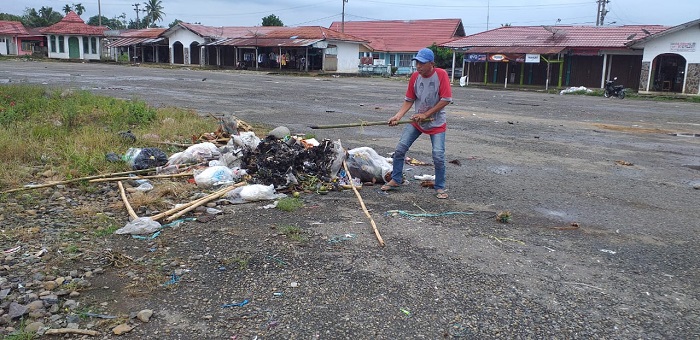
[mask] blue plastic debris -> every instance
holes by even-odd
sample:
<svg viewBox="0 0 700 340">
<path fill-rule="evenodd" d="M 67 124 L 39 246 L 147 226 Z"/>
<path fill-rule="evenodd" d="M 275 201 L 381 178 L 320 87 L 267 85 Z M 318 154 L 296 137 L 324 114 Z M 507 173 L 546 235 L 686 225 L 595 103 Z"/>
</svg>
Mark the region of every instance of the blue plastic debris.
<svg viewBox="0 0 700 340">
<path fill-rule="evenodd" d="M 246 299 L 241 302 L 237 303 L 226 304 L 222 305 L 222 308 L 238 307 L 242 307 L 248 304 L 249 302 L 250 301 Z"/>
</svg>

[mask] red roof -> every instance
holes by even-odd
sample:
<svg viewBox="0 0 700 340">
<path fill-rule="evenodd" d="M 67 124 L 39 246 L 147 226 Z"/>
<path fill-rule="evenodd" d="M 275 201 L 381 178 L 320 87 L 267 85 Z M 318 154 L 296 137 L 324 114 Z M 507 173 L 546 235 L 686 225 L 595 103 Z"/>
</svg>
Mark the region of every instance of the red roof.
<svg viewBox="0 0 700 340">
<path fill-rule="evenodd" d="M 0 35 L 8 35 L 13 36 L 24 35 L 28 35 L 28 31 L 25 28 L 21 22 L 13 21 L 0 21 Z"/>
<path fill-rule="evenodd" d="M 158 38 L 161 34 L 167 30 L 166 28 L 147 28 L 143 29 L 133 30 L 128 30 L 121 33 L 118 37 L 127 38 Z"/>
<path fill-rule="evenodd" d="M 104 31 L 108 29 L 106 26 L 93 26 L 87 25 L 75 12 L 71 11 L 59 22 L 41 30 L 42 33 L 47 34 L 81 35 L 94 36 L 104 36 Z"/>
<path fill-rule="evenodd" d="M 271 31 L 264 35 L 265 38 L 276 38 L 289 39 L 294 36 L 298 39 L 313 39 L 346 41 L 363 42 L 366 40 L 350 35 L 319 26 L 300 26 L 298 27 L 276 27 L 277 29 Z"/>
<path fill-rule="evenodd" d="M 439 44 L 452 40 L 456 37 L 463 37 L 465 34 L 461 19 L 424 19 L 422 20 L 401 20 L 379 21 L 353 21 L 344 23 L 344 31 L 342 22 L 332 22 L 330 29 L 367 40 L 371 48 L 376 51 L 393 52 L 415 52 L 434 43 Z"/>
<path fill-rule="evenodd" d="M 179 25 L 202 37 L 212 38 L 217 40 L 210 45 L 256 46 L 307 46 L 321 40 L 349 41 L 362 43 L 367 41 L 362 39 L 348 34 L 344 34 L 321 26 L 303 26 L 295 27 L 273 26 L 233 27 L 217 27 L 180 23 Z M 171 28 L 165 32 L 166 36 L 175 29 Z"/>
<path fill-rule="evenodd" d="M 181 22 L 177 25 L 172 27 L 163 33 L 167 36 L 169 32 L 176 30 L 178 26 L 183 27 L 202 37 L 218 39 L 224 38 L 252 37 L 256 35 L 262 35 L 280 27 L 270 26 L 257 26 L 253 27 L 235 26 L 222 26 L 218 27 L 199 25 Z"/>
<path fill-rule="evenodd" d="M 647 35 L 666 30 L 668 27 L 657 25 L 628 25 L 624 26 L 506 26 L 457 39 L 441 45 L 448 48 L 461 49 L 468 48 L 469 52 L 480 53 L 519 53 L 515 51 L 525 48 L 535 48 L 552 50 L 570 48 L 602 48 L 613 49 L 626 48 L 625 43 L 638 39 Z M 493 48 L 498 48 L 499 52 L 493 52 Z"/>
</svg>

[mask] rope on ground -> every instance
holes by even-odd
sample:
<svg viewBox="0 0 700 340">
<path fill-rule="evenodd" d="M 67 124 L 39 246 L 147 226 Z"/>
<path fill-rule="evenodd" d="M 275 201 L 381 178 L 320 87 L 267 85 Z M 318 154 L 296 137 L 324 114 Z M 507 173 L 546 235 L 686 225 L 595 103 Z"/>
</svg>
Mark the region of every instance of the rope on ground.
<svg viewBox="0 0 700 340">
<path fill-rule="evenodd" d="M 391 210 L 386 212 L 387 215 L 398 214 L 404 216 L 413 218 L 420 217 L 437 217 L 455 215 L 474 215 L 476 212 L 458 212 L 460 211 L 453 212 L 431 213 L 414 213 L 402 210 Z"/>
</svg>

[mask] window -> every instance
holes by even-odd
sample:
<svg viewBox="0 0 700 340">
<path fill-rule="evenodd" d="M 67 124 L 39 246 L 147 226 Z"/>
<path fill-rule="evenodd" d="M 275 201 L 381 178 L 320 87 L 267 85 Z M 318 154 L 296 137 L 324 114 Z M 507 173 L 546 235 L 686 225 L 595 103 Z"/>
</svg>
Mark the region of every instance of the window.
<svg viewBox="0 0 700 340">
<path fill-rule="evenodd" d="M 59 53 L 65 53 L 64 38 L 66 37 L 62 36 L 58 36 L 58 47 Z"/>
<path fill-rule="evenodd" d="M 83 52 L 84 54 L 88 54 L 90 53 L 89 48 L 88 39 L 90 38 L 86 37 L 83 37 Z"/>
<path fill-rule="evenodd" d="M 55 53 L 56 51 L 56 47 L 57 43 L 56 41 L 56 37 L 55 35 L 51 35 L 50 38 L 51 52 Z"/>
<path fill-rule="evenodd" d="M 97 43 L 97 37 L 92 37 L 91 39 L 91 43 L 92 53 L 94 54 L 98 54 Z"/>
<path fill-rule="evenodd" d="M 329 44 L 325 50 L 325 54 L 329 56 L 337 56 L 337 51 L 338 49 L 336 45 L 331 45 Z"/>
<path fill-rule="evenodd" d="M 412 61 L 413 55 L 411 54 L 399 54 L 398 57 L 398 67 L 411 67 L 412 65 Z"/>
</svg>

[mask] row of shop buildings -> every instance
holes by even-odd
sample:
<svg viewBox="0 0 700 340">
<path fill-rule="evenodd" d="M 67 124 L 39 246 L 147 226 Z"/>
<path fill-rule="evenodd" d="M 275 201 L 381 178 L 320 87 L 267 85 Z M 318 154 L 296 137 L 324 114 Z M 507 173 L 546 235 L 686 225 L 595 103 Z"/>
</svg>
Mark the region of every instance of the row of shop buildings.
<svg viewBox="0 0 700 340">
<path fill-rule="evenodd" d="M 453 50 L 452 76 L 468 83 L 528 85 L 559 88 L 572 86 L 601 87 L 606 79 L 618 78 L 617 82 L 642 93 L 666 92 L 700 96 L 700 19 L 671 27 L 656 25 L 597 26 L 506 26 L 467 36 L 460 19 L 334 22 L 329 28 L 318 26 L 284 27 L 250 27 L 230 26 L 218 27 L 181 23 L 169 28 L 153 28 L 138 30 L 113 31 L 108 28 L 87 25 L 75 12 L 69 12 L 60 23 L 44 28 L 27 30 L 18 22 L 0 21 L 0 54 L 20 55 L 38 53 L 50 58 L 88 60 L 112 60 L 136 63 L 162 63 L 246 69 L 312 71 L 333 73 L 408 74 L 416 70 L 412 58 L 419 49 L 435 44 Z"/>
</svg>

